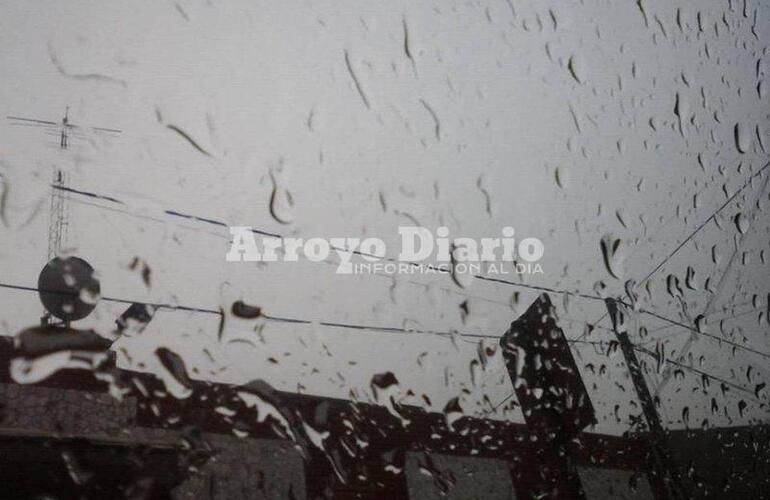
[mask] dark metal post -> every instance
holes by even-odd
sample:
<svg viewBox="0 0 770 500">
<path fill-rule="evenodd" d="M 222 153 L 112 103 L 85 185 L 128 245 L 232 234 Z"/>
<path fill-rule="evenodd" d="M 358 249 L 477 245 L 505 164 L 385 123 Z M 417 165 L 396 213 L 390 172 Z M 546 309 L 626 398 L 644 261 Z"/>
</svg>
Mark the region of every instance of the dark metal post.
<svg viewBox="0 0 770 500">
<path fill-rule="evenodd" d="M 623 306 L 619 307 L 616 300 L 609 298 L 605 301 L 612 323 L 613 329 L 625 359 L 633 383 L 652 437 L 651 447 L 652 457 L 656 475 L 663 483 L 666 498 L 673 500 L 682 500 L 686 498 L 678 479 L 678 473 L 668 450 L 666 434 L 661 422 L 653 399 L 647 385 L 633 347 L 629 339 L 627 331 L 621 327 L 624 317 Z"/>
</svg>

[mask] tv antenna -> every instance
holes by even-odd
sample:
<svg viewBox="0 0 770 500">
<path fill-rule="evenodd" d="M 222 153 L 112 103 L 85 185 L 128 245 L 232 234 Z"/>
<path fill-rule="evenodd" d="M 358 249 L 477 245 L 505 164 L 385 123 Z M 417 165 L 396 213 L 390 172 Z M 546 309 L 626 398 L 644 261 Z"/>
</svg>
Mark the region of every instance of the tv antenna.
<svg viewBox="0 0 770 500">
<path fill-rule="evenodd" d="M 68 327 L 70 322 L 87 316 L 95 307 L 99 292 L 99 283 L 94 274 L 93 268 L 83 259 L 73 256 L 63 256 L 63 251 L 66 247 L 69 222 L 68 203 L 68 174 L 56 166 L 53 173 L 48 236 L 48 249 L 47 262 L 40 274 L 38 281 L 41 300 L 46 310 L 40 322 L 45 326 L 51 324 L 51 318 L 55 317 L 62 321 L 63 325 Z M 119 129 L 99 127 L 83 127 L 69 122 L 69 107 L 67 107 L 60 123 L 49 120 L 16 116 L 6 116 L 16 126 L 42 127 L 50 135 L 58 135 L 60 150 L 68 149 L 71 137 L 81 137 L 84 131 L 112 134 L 122 133 Z"/>
<path fill-rule="evenodd" d="M 48 261 L 60 256 L 66 246 L 69 221 L 67 198 L 69 183 L 68 175 L 60 168 L 55 168 L 53 173 L 48 241 Z M 58 132 L 60 150 L 68 149 L 71 136 L 80 137 L 83 131 L 90 131 L 98 133 L 118 134 L 123 131 L 114 128 L 94 127 L 83 127 L 69 122 L 69 105 L 60 122 L 17 116 L 7 116 L 8 120 L 18 126 L 42 127 L 50 134 Z"/>
</svg>

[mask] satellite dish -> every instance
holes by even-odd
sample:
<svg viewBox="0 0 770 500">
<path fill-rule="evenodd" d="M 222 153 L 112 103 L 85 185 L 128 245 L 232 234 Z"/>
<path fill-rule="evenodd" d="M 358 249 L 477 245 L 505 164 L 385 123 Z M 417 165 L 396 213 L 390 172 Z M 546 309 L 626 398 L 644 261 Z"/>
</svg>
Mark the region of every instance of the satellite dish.
<svg viewBox="0 0 770 500">
<path fill-rule="evenodd" d="M 64 258 L 56 257 L 46 264 L 39 275 L 38 286 L 40 300 L 47 311 L 53 316 L 66 322 L 75 321 L 86 317 L 93 311 L 100 297 L 100 283 L 94 276 L 94 269 L 83 259 L 76 257 L 68 257 Z"/>
</svg>

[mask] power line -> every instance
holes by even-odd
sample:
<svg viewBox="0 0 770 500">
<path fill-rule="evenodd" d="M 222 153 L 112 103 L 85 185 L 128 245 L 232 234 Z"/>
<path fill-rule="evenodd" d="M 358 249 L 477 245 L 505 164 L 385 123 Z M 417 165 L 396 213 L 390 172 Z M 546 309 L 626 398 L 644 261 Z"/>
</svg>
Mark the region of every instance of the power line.
<svg viewBox="0 0 770 500">
<path fill-rule="evenodd" d="M 422 334 L 440 336 L 447 338 L 457 337 L 466 338 L 499 340 L 501 336 L 495 335 L 453 331 L 442 331 L 422 329 L 417 329 L 349 323 L 323 320 L 316 320 L 264 314 L 260 316 L 266 320 L 281 323 L 310 325 L 314 324 L 327 327 L 352 330 L 362 330 L 389 333 L 414 334 Z M 199 313 L 219 316 L 223 314 L 222 310 L 177 304 L 144 302 L 108 296 L 104 296 L 99 299 L 108 302 L 132 305 L 135 304 L 147 306 L 160 310 L 164 310 Z M 57 291 L 53 290 L 41 290 L 40 288 L 6 283 L 0 283 L 0 288 L 31 292 L 58 293 L 64 295 L 77 295 L 74 293 Z M 567 340 L 571 344 L 605 345 L 603 342 L 597 341 Z"/>
<path fill-rule="evenodd" d="M 750 233 L 748 231 L 741 234 L 739 239 L 735 242 L 735 246 L 725 268 L 722 271 L 713 293 L 702 312 L 700 316 L 710 314 L 723 290 L 724 284 L 732 269 L 740 250 Z M 669 367 L 663 375 L 662 379 L 655 390 L 658 394 L 671 378 L 673 372 Z M 694 336 L 690 336 L 681 350 L 680 349 L 679 360 L 685 359 L 684 357 L 690 350 L 694 341 Z M 758 192 L 755 204 L 759 207 L 759 202 L 766 190 L 770 177 L 766 177 L 761 187 Z M 689 326 L 696 324 L 688 313 L 686 309 L 683 310 Z M 748 214 L 748 218 L 752 218 L 753 210 Z M 679 301 L 682 302 L 681 296 Z"/>
<path fill-rule="evenodd" d="M 675 326 L 683 328 L 695 334 L 710 338 L 719 342 L 725 343 L 737 348 L 748 351 L 766 358 L 770 359 L 770 354 L 752 348 L 715 335 L 704 332 L 678 321 L 671 319 L 649 310 L 641 308 L 637 312 L 649 315 Z M 631 307 L 630 305 L 622 301 L 618 301 L 627 307 Z"/>
<path fill-rule="evenodd" d="M 749 399 L 763 407 L 767 404 L 756 397 L 754 391 L 748 388 L 701 370 L 666 358 L 664 361 L 665 362 L 700 375 L 717 381 L 742 392 L 750 395 Z M 495 411 L 512 397 L 513 397 L 515 393 L 513 391 L 490 410 L 488 410 L 485 414 L 491 413 Z M 633 349 L 657 358 L 657 355 L 644 348 L 640 348 L 634 345 Z"/>
<path fill-rule="evenodd" d="M 74 198 L 70 198 L 69 201 L 75 203 L 129 216 L 160 223 L 164 223 L 164 220 L 150 215 L 136 213 L 128 210 L 104 205 Z M 494 304 L 501 307 L 510 308 L 509 304 L 485 297 L 462 292 L 458 290 L 449 288 L 441 285 L 441 289 L 452 293 L 474 299 L 480 301 Z M 218 238 L 229 239 L 225 235 L 204 229 L 185 225 L 186 226 L 179 226 L 188 230 L 204 232 Z M 407 282 L 416 286 L 427 287 L 426 283 L 408 280 Z M 333 265 L 338 265 L 330 260 L 326 259 L 321 262 Z M 375 275 L 387 279 L 386 275 L 379 274 L 375 273 Z"/>
<path fill-rule="evenodd" d="M 308 324 L 315 323 L 324 326 L 339 328 L 404 333 L 415 333 L 448 336 L 452 336 L 452 332 L 441 332 L 429 330 L 414 330 L 396 327 L 384 327 L 378 326 L 329 322 L 265 316 L 264 318 L 279 322 Z M 685 324 L 646 309 L 639 309 L 637 312 L 655 317 L 672 325 L 684 328 L 696 334 L 705 336 L 716 340 L 770 359 L 770 354 L 697 330 Z M 163 303 L 143 303 L 111 297 L 101 297 L 104 301 L 130 304 L 137 303 L 161 309 L 220 315 L 220 310 Z M 519 285 L 533 288 L 539 291 L 558 293 L 558 290 L 534 285 L 522 285 L 505 280 L 493 279 L 492 280 L 511 285 Z M 501 336 L 465 333 L 453 335 L 466 338 L 476 338 L 499 339 Z M 583 335 L 575 339 L 568 339 L 568 343 L 579 344 L 602 345 L 601 342 L 583 340 Z M 0 283 L 1 287 L 32 291 L 39 291 L 35 288 Z M 200 220 L 208 220 L 192 216 L 184 216 Z M 623 301 L 618 301 L 626 306 L 631 306 Z"/>
<path fill-rule="evenodd" d="M 536 285 L 530 285 L 482 275 L 473 276 L 481 280 L 543 292 L 575 296 L 595 300 L 604 300 L 600 297 L 584 293 L 578 291 L 574 292 Z M 413 330 L 395 327 L 385 327 L 321 321 L 315 323 L 330 327 L 404 333 L 419 333 L 446 336 L 451 336 L 452 332 L 440 332 L 428 330 Z M 98 193 L 73 188 L 68 186 L 52 185 L 53 190 L 61 190 L 73 194 L 106 201 L 124 206 L 129 206 L 125 202 L 114 197 Z M 188 214 L 169 209 L 163 209 L 162 213 L 166 215 L 225 228 L 230 227 L 225 222 L 211 218 Z M 148 305 L 160 309 L 185 311 L 221 315 L 218 310 L 168 304 L 160 304 L 144 303 Z M 265 316 L 266 319 L 280 322 L 291 323 L 309 324 L 315 322 L 311 320 Z M 343 251 L 393 262 L 393 260 L 386 257 L 353 250 L 339 249 Z M 499 339 L 499 336 L 465 333 L 467 334 L 453 334 L 461 337 Z M 259 229 L 251 228 L 252 233 L 278 238 L 283 238 L 279 234 Z M 102 296 L 102 300 L 130 304 L 136 302 L 127 300 Z M 441 273 L 450 274 L 449 270 L 439 267 L 428 265 L 432 269 Z M 568 342 L 597 345 L 596 341 L 569 340 Z M 36 291 L 31 288 L 0 284 L 5 287 Z M 104 209 L 110 209 L 96 204 L 89 204 L 94 207 Z"/>
<path fill-rule="evenodd" d="M 592 300 L 605 300 L 600 297 L 580 292 L 572 292 L 549 287 L 519 283 L 503 279 L 480 275 L 474 276 L 482 280 L 512 286 L 520 287 L 539 292 L 546 292 L 569 295 Z M 638 312 L 656 317 L 673 325 L 688 329 L 694 333 L 714 339 L 754 353 L 770 359 L 770 354 L 759 351 L 716 336 L 701 332 L 678 321 L 668 318 L 646 309 L 639 309 Z M 174 210 L 164 209 L 163 213 L 170 216 L 217 226 L 218 227 L 229 227 L 226 223 L 212 218 L 187 214 Z M 79 195 L 109 201 L 126 207 L 126 203 L 113 197 L 97 193 L 75 189 L 70 187 L 54 185 L 53 188 L 62 190 Z M 331 321 L 327 326 L 340 328 L 355 329 L 366 329 L 382 331 L 389 331 L 394 329 L 390 327 L 374 327 L 366 325 L 337 324 Z M 148 304 L 158 308 L 218 314 L 220 311 L 163 304 L 158 305 Z M 279 234 L 252 228 L 253 233 L 281 238 Z M 495 336 L 467 334 L 464 337 L 495 338 L 500 338 Z M 421 333 L 431 334 L 450 335 L 446 332 L 421 331 Z M 569 341 L 573 343 L 587 343 L 582 341 L 584 334 L 577 338 Z M 443 268 L 431 266 L 438 272 L 447 273 L 451 272 Z M 379 258 L 390 261 L 390 259 L 359 252 L 359 254 Z M 293 320 L 286 318 L 275 318 L 276 321 L 292 322 Z M 395 329 L 403 333 L 411 332 L 406 329 Z M 111 301 L 107 296 L 102 299 Z M 92 206 L 107 209 L 99 205 Z M 619 301 L 627 306 L 627 302 Z"/>
<path fill-rule="evenodd" d="M 665 362 L 678 367 L 720 382 L 735 389 L 750 395 L 750 399 L 761 405 L 765 405 L 764 402 L 756 398 L 754 391 L 750 389 L 722 378 L 696 368 L 670 359 L 666 359 Z M 634 347 L 635 350 L 649 355 L 656 356 L 655 354 L 645 349 Z"/>
<path fill-rule="evenodd" d="M 459 332 L 444 332 L 432 330 L 419 330 L 396 327 L 388 327 L 325 321 L 317 321 L 305 319 L 262 314 L 261 317 L 267 320 L 281 323 L 310 325 L 315 324 L 322 326 L 334 328 L 405 334 L 425 334 L 449 338 L 453 337 L 500 340 L 500 336 Z M 220 310 L 166 303 L 153 303 L 139 302 L 126 299 L 105 296 L 100 298 L 104 301 L 131 305 L 138 304 L 159 309 L 209 314 L 222 317 L 223 312 Z M 40 288 L 4 283 L 0 283 L 0 287 L 18 291 L 39 292 Z M 573 340 L 567 339 L 568 344 L 599 345 L 603 347 L 606 343 L 601 341 Z M 514 395 L 511 393 L 485 414 L 495 411 Z M 69 295 L 75 295 L 74 293 L 60 292 L 53 292 Z"/>
<path fill-rule="evenodd" d="M 724 343 L 739 349 L 745 350 L 766 358 L 770 359 L 770 354 L 715 335 L 704 332 L 690 326 L 681 322 L 664 316 L 651 310 L 643 308 L 639 308 L 635 312 L 651 316 L 667 323 L 671 326 L 675 326 L 685 329 L 694 334 L 706 337 L 721 343 Z M 586 334 L 584 333 L 574 339 L 569 340 L 573 342 L 577 342 L 582 340 Z M 632 305 L 622 300 L 616 301 L 633 310 Z M 663 338 L 653 339 L 654 340 L 660 340 Z M 605 317 L 604 315 L 599 321 Z"/>
<path fill-rule="evenodd" d="M 740 194 L 744 189 L 750 185 L 754 178 L 759 177 L 770 165 L 770 161 L 759 170 L 750 176 L 738 190 L 724 202 L 721 206 L 699 225 L 666 257 L 657 265 L 639 282 L 639 287 L 650 278 L 672 258 L 699 232 L 710 222 Z"/>
<path fill-rule="evenodd" d="M 499 340 L 499 336 L 458 332 L 444 332 L 432 330 L 419 330 L 396 327 L 388 327 L 327 321 L 320 321 L 263 314 L 263 318 L 270 321 L 293 324 L 316 324 L 323 326 L 336 328 L 408 334 L 426 334 L 447 337 L 485 338 Z M 158 309 L 209 314 L 222 317 L 222 311 L 213 309 L 175 304 L 140 302 L 114 297 L 105 296 L 100 299 L 109 302 L 125 304 L 138 304 Z M 664 361 L 718 381 L 736 389 L 747 393 L 753 396 L 753 392 L 749 389 L 690 366 L 667 359 Z M 6 283 L 0 283 L 0 287 L 17 291 L 40 292 L 40 288 Z M 586 341 L 575 339 L 566 341 L 572 344 L 602 345 L 605 343 L 594 341 Z M 648 350 L 634 344 L 633 348 L 648 355 L 657 356 Z M 511 394 L 498 403 L 491 411 L 494 411 L 511 398 L 514 393 Z M 74 295 L 73 293 L 43 290 L 47 293 L 59 293 L 67 295 Z M 752 396 L 753 401 L 763 404 L 763 403 Z"/>
<path fill-rule="evenodd" d="M 750 389 L 696 368 L 671 359 L 664 359 L 665 362 L 674 366 L 682 368 L 708 378 L 716 380 L 726 385 L 751 395 L 751 399 L 762 406 L 765 403 L 757 398 L 755 392 Z M 639 352 L 649 355 L 657 360 L 659 355 L 643 347 L 637 345 L 632 348 Z"/>
<path fill-rule="evenodd" d="M 180 311 L 220 315 L 222 313 L 218 310 L 189 306 L 179 305 L 164 303 L 157 303 L 141 302 L 112 297 L 103 296 L 99 299 L 110 302 L 125 304 L 136 304 L 148 306 L 160 309 L 164 309 Z M 33 287 L 4 283 L 0 283 L 1 288 L 39 293 L 40 292 L 49 293 L 72 296 L 77 296 L 77 293 L 41 289 L 37 287 Z"/>
<path fill-rule="evenodd" d="M 712 220 L 746 188 L 754 178 L 760 175 L 770 166 L 770 161 L 758 171 L 749 177 L 739 189 L 702 223 L 643 279 L 641 283 L 645 282 L 653 275 L 705 226 Z M 519 283 L 504 279 L 481 275 L 474 275 L 475 278 L 485 281 L 528 289 L 539 292 L 548 292 L 558 294 L 574 296 L 597 301 L 605 301 L 600 296 L 578 291 L 571 291 L 542 286 Z M 163 213 L 170 216 L 226 228 L 230 226 L 222 221 L 211 218 L 188 214 L 169 209 L 164 209 Z M 98 193 L 80 190 L 65 186 L 51 185 L 55 189 L 59 189 L 75 194 L 108 201 L 125 206 L 126 203 L 116 198 Z M 332 248 L 358 255 L 380 259 L 394 263 L 393 259 L 355 250 Z M 252 233 L 278 238 L 283 237 L 279 234 L 259 229 L 251 228 Z M 444 268 L 428 265 L 431 269 L 449 275 L 450 271 Z M 419 264 L 409 263 L 413 265 Z"/>
<path fill-rule="evenodd" d="M 741 193 L 744 189 L 750 185 L 754 178 L 759 177 L 770 165 L 769 161 L 759 170 L 748 178 L 740 188 L 731 196 L 714 212 L 693 231 L 666 257 L 647 274 L 641 281 L 638 286 L 640 286 L 648 280 L 688 243 L 691 239 L 711 221 Z M 606 312 L 596 321 L 592 324 L 598 324 L 609 314 Z M 583 338 L 584 334 L 578 338 Z"/>
<path fill-rule="evenodd" d="M 314 324 L 328 327 L 353 330 L 363 330 L 390 333 L 417 334 L 425 334 L 445 337 L 482 338 L 499 340 L 500 336 L 493 335 L 451 331 L 447 332 L 442 331 L 396 327 L 370 325 L 321 320 L 317 321 L 308 319 L 262 314 L 261 317 L 266 320 L 280 323 L 309 325 Z M 126 304 L 137 304 L 151 307 L 157 309 L 175 311 L 199 313 L 219 316 L 223 314 L 221 310 L 208 308 L 166 303 L 143 302 L 114 297 L 104 296 L 100 299 L 107 302 Z M 0 287 L 19 291 L 40 292 L 40 288 L 6 283 L 0 283 Z M 77 295 L 73 293 L 43 290 L 42 291 L 48 293 L 59 293 L 65 295 Z"/>
<path fill-rule="evenodd" d="M 652 232 L 651 239 L 662 232 L 673 220 L 677 219 L 681 215 L 677 212 L 675 212 L 667 218 L 663 223 L 658 225 Z M 648 240 L 636 246 L 630 254 L 625 257 L 627 261 L 647 246 L 647 244 L 651 242 L 647 235 L 647 227 L 645 223 L 643 237 Z M 711 187 L 707 184 L 704 184 L 704 186 L 690 195 L 684 195 L 680 198 L 684 199 L 685 197 L 690 198 L 699 197 Z M 742 156 L 741 154 L 736 154 L 734 158 L 724 161 L 727 163 L 733 162 L 731 163 L 739 162 Z M 690 216 L 689 215 L 685 215 L 685 219 Z M 693 207 L 694 210 L 697 210 L 697 207 Z"/>
<path fill-rule="evenodd" d="M 689 241 L 727 206 L 748 186 L 754 178 L 760 176 L 770 165 L 770 161 L 758 171 L 750 176 L 739 189 L 702 223 L 643 279 L 642 283 L 649 279 Z M 481 275 L 474 275 L 480 280 L 542 292 L 574 296 L 591 300 L 604 301 L 602 297 L 578 291 L 570 291 L 542 286 L 519 283 L 504 279 Z M 638 309 L 639 313 L 646 314 L 701 335 L 759 355 L 770 359 L 770 354 L 703 332 L 682 323 L 646 309 Z M 452 335 L 448 332 L 416 331 L 394 327 L 382 327 L 331 322 L 319 322 L 325 326 L 350 329 L 362 329 L 380 331 L 392 331 L 402 333 L 421 333 L 437 335 Z M 164 208 L 163 213 L 170 216 L 226 228 L 230 227 L 225 222 L 211 218 L 188 214 Z M 60 189 L 74 194 L 107 201 L 125 206 L 125 202 L 113 197 L 97 193 L 75 189 L 67 186 L 52 185 L 53 189 Z M 162 304 L 155 307 L 168 309 L 219 314 L 219 311 Z M 363 252 L 340 249 L 340 250 L 364 256 L 376 258 L 392 262 L 392 259 Z M 250 228 L 253 233 L 272 237 L 283 238 L 279 234 L 259 229 Z M 309 320 L 296 320 L 292 318 L 271 318 L 275 321 L 313 323 Z M 496 336 L 474 334 L 465 334 L 459 336 L 482 338 L 500 338 Z M 441 267 L 429 266 L 438 272 L 447 274 L 451 272 Z M 582 342 L 583 334 L 576 339 L 572 339 L 572 343 Z M 623 301 L 619 301 L 625 305 L 630 306 Z M 594 323 L 600 322 L 603 317 Z"/>
<path fill-rule="evenodd" d="M 505 285 L 524 288 L 534 291 L 574 296 L 595 301 L 605 301 L 602 297 L 578 291 L 571 291 L 543 286 L 519 283 L 504 279 L 481 275 L 475 275 L 474 277 L 481 280 Z M 163 213 L 170 216 L 226 228 L 230 227 L 225 222 L 208 217 L 186 214 L 175 210 L 163 209 Z M 126 203 L 116 198 L 98 193 L 54 185 L 53 189 L 61 189 L 74 194 L 107 201 L 126 206 Z M 364 252 L 339 249 L 343 251 L 393 262 L 393 259 Z M 251 231 L 257 234 L 279 238 L 283 238 L 279 234 L 259 229 L 251 228 Z M 449 275 L 450 271 L 444 268 L 428 265 L 432 270 Z M 647 311 L 639 311 L 646 314 L 650 314 L 675 324 L 679 324 L 673 320 L 668 319 Z M 582 336 L 574 341 L 581 340 Z M 98 205 L 94 207 L 105 208 Z M 496 337 L 486 336 L 491 339 Z M 354 328 L 355 324 L 349 327 Z M 419 264 L 409 263 L 413 265 Z"/>
<path fill-rule="evenodd" d="M 543 286 L 520 283 L 504 279 L 481 275 L 473 275 L 479 280 L 527 289 L 538 292 L 547 292 L 556 294 L 567 295 L 598 301 L 604 301 L 602 297 L 578 291 L 572 291 Z M 172 209 L 162 209 L 162 213 L 169 216 L 226 228 L 230 227 L 227 223 L 213 218 L 183 213 Z M 70 193 L 95 199 L 99 199 L 129 207 L 129 204 L 114 197 L 94 192 L 81 190 L 70 187 L 54 186 L 53 189 L 61 189 Z M 399 262 L 394 259 L 357 250 L 352 250 L 330 246 L 331 249 L 349 253 L 365 257 L 374 258 L 388 262 Z M 284 237 L 280 234 L 252 227 L 251 231 L 256 234 L 282 239 Z M 441 274 L 451 274 L 451 271 L 443 267 L 426 264 L 426 268 Z M 418 266 L 421 264 L 409 262 L 410 266 Z M 95 204 L 91 206 L 99 208 L 107 208 Z"/>
<path fill-rule="evenodd" d="M 573 296 L 596 301 L 604 301 L 601 297 L 578 291 L 569 291 L 543 286 L 519 283 L 504 279 L 481 275 L 473 275 L 479 280 L 523 288 L 541 293 L 550 293 Z M 383 327 L 367 325 L 348 324 L 333 322 L 315 322 L 319 325 L 338 328 L 351 329 L 360 329 L 376 331 L 404 333 L 417 333 L 446 336 L 452 336 L 451 332 L 439 332 L 428 330 L 412 330 L 394 327 Z M 208 217 L 186 214 L 175 210 L 163 209 L 163 213 L 170 216 L 226 228 L 230 226 L 224 222 Z M 114 197 L 93 192 L 53 185 L 53 189 L 61 189 L 71 193 L 95 199 L 100 199 L 124 206 L 129 204 Z M 163 309 L 173 309 L 214 314 L 219 314 L 219 311 L 185 307 L 166 304 L 146 304 Z M 376 258 L 395 263 L 393 259 L 364 252 L 340 249 L 333 246 L 331 248 L 363 256 Z M 264 316 L 277 322 L 308 324 L 315 321 Z M 466 338 L 476 338 L 499 339 L 499 336 L 467 333 L 454 335 Z M 282 239 L 281 235 L 263 230 L 251 228 L 253 233 Z M 577 344 L 602 345 L 601 342 L 587 341 L 580 339 L 568 339 L 568 343 Z M 430 269 L 443 274 L 451 274 L 448 269 L 431 265 L 427 265 Z M 105 209 L 109 208 L 94 204 L 90 206 Z M 106 300 L 116 301 L 109 298 L 102 298 Z M 420 264 L 408 263 L 415 266 Z M 125 303 L 134 303 L 129 300 Z"/>
</svg>

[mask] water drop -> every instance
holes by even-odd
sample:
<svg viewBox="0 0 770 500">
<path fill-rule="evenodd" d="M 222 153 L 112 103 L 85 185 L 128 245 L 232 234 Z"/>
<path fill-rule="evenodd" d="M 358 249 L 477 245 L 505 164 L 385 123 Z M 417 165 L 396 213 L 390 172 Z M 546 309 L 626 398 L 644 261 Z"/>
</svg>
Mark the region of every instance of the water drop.
<svg viewBox="0 0 770 500">
<path fill-rule="evenodd" d="M 739 122 L 735 124 L 734 131 L 734 135 L 736 147 L 740 153 L 744 153 L 748 152 L 751 146 L 752 140 L 751 133 L 747 126 Z"/>
<path fill-rule="evenodd" d="M 577 82 L 582 84 L 585 80 L 585 67 L 581 59 L 573 55 L 570 58 L 568 62 L 568 69 L 571 75 Z"/>
<path fill-rule="evenodd" d="M 166 348 L 161 347 L 155 350 L 155 355 L 160 362 L 160 366 L 164 369 L 159 370 L 159 375 L 169 393 L 178 399 L 184 399 L 192 395 L 192 384 L 187 372 L 185 364 L 182 358 L 174 352 Z"/>
<path fill-rule="evenodd" d="M 293 222 L 293 213 L 294 201 L 290 192 L 279 183 L 278 177 L 273 170 L 270 170 L 270 177 L 273 184 L 273 188 L 270 199 L 270 213 L 276 221 L 282 224 L 289 224 Z"/>
<path fill-rule="evenodd" d="M 618 280 L 622 274 L 622 267 L 621 240 L 607 233 L 600 242 L 604 263 L 607 270 L 610 274 Z"/>
<path fill-rule="evenodd" d="M 740 234 L 745 234 L 749 227 L 749 221 L 747 217 L 742 214 L 744 213 L 738 213 L 734 218 L 734 222 Z"/>
</svg>

